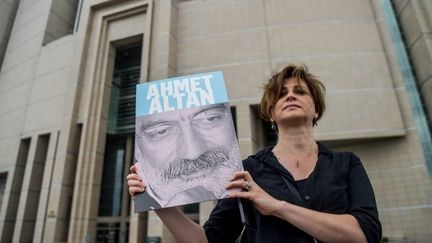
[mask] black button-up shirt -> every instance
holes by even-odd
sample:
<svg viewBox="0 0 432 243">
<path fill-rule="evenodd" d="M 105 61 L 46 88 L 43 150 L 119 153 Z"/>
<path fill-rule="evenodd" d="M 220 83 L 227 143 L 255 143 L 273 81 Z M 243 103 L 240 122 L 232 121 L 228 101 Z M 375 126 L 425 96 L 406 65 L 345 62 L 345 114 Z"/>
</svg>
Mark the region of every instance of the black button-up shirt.
<svg viewBox="0 0 432 243">
<path fill-rule="evenodd" d="M 355 217 L 369 242 L 379 242 L 381 235 L 381 225 L 379 219 L 373 190 L 365 170 L 359 158 L 352 153 L 348 152 L 337 153 L 327 149 L 319 142 L 319 154 L 316 166 L 302 186 L 302 197 L 298 191 L 293 177 L 278 161 L 269 147 L 243 161 L 244 167 L 252 176 L 255 182 L 264 190 L 276 199 L 282 200 L 317 211 L 335 214 L 350 214 Z M 246 217 L 245 228 L 241 238 L 241 242 L 294 242 L 298 243 L 305 242 L 314 242 L 313 237 L 295 227 L 288 222 L 273 216 L 266 216 L 259 213 L 248 200 L 242 200 L 243 211 Z M 234 242 L 239 236 L 243 228 L 237 199 L 224 199 L 219 201 L 209 218 L 204 227 L 209 242 Z"/>
</svg>

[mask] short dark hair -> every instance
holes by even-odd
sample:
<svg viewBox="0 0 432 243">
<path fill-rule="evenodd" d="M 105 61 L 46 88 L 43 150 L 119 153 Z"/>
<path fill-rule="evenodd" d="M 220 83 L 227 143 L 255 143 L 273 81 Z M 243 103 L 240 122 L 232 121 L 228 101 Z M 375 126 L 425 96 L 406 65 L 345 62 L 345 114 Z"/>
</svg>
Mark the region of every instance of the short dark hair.
<svg viewBox="0 0 432 243">
<path fill-rule="evenodd" d="M 318 117 L 313 120 L 313 126 L 321 118 L 326 108 L 324 96 L 326 90 L 324 85 L 318 78 L 318 77 L 309 72 L 306 65 L 299 65 L 289 64 L 280 71 L 272 75 L 264 85 L 264 92 L 262 97 L 260 106 L 261 110 L 261 116 L 264 120 L 269 121 L 271 120 L 271 110 L 277 101 L 280 97 L 281 92 L 286 80 L 291 78 L 295 78 L 299 83 L 302 79 L 310 90 L 310 94 L 313 100 L 316 112 L 318 113 Z"/>
</svg>

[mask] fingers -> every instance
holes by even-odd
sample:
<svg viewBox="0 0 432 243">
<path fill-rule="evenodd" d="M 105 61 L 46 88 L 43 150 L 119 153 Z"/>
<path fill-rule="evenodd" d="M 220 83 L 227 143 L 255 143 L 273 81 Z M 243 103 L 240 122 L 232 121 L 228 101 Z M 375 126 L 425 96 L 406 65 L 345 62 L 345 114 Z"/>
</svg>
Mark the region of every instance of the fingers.
<svg viewBox="0 0 432 243">
<path fill-rule="evenodd" d="M 133 180 L 128 180 L 127 184 L 128 184 L 129 193 L 133 198 L 137 193 L 141 193 L 144 192 L 146 187 L 144 183 L 140 181 L 131 179 Z"/>
<path fill-rule="evenodd" d="M 228 194 L 230 198 L 236 198 L 247 199 L 252 201 L 253 199 L 253 195 L 247 191 L 233 191 Z"/>
<path fill-rule="evenodd" d="M 226 187 L 227 190 L 238 188 L 242 189 L 246 189 L 246 181 L 242 180 L 235 180 L 237 181 L 233 181 L 227 184 Z"/>
<path fill-rule="evenodd" d="M 136 165 L 135 164 L 130 167 L 130 172 L 132 173 L 136 173 Z"/>
<path fill-rule="evenodd" d="M 129 181 L 130 180 L 135 180 L 142 181 L 140 177 L 138 176 L 140 175 L 134 174 L 128 174 L 126 179 Z"/>
<path fill-rule="evenodd" d="M 252 177 L 248 171 L 240 171 L 236 172 L 233 176 L 231 180 L 234 181 L 234 180 L 243 179 L 247 181 L 252 180 L 253 180 Z"/>
<path fill-rule="evenodd" d="M 129 187 L 129 194 L 130 194 L 132 198 L 134 198 L 136 194 L 141 193 L 145 191 L 145 189 L 140 187 Z"/>
<path fill-rule="evenodd" d="M 142 181 L 140 177 L 136 173 L 136 166 L 134 165 L 133 164 L 130 168 L 131 174 L 128 174 L 126 180 L 127 178 L 128 191 L 129 189 L 129 193 L 133 198 L 135 195 L 135 194 L 144 192 L 146 187 L 145 183 L 143 182 Z"/>
<path fill-rule="evenodd" d="M 228 190 L 233 189 L 241 189 L 241 191 L 246 192 L 250 192 L 254 190 L 253 187 L 255 184 L 249 172 L 245 171 L 239 171 L 234 174 L 232 178 L 232 181 L 226 185 L 226 189 Z"/>
<path fill-rule="evenodd" d="M 231 179 L 231 181 L 237 180 L 240 179 L 244 179 L 245 175 L 244 174 L 245 171 L 239 171 L 235 173 Z"/>
<path fill-rule="evenodd" d="M 145 183 L 140 180 L 139 177 L 133 177 L 135 178 L 128 179 L 127 183 L 129 187 L 131 186 L 135 186 L 144 188 L 146 187 Z M 132 175 L 131 173 L 130 175 Z M 128 176 L 129 178 L 129 175 Z"/>
<path fill-rule="evenodd" d="M 234 189 L 236 188 L 248 191 L 252 188 L 252 182 L 243 180 L 244 179 L 238 179 L 240 180 L 233 181 L 227 184 L 226 187 L 227 190 Z"/>
<path fill-rule="evenodd" d="M 248 171 L 238 171 L 240 172 L 236 172 L 233 176 L 231 182 L 228 186 L 230 187 L 228 188 L 242 188 L 248 191 L 249 191 L 254 183 L 254 181 L 252 177 L 249 173 Z M 239 181 L 239 183 L 235 183 L 231 184 L 232 182 L 236 182 L 234 181 Z"/>
<path fill-rule="evenodd" d="M 246 191 L 252 190 L 251 189 L 253 184 L 251 183 L 253 182 L 247 181 L 245 183 L 245 187 Z"/>
</svg>

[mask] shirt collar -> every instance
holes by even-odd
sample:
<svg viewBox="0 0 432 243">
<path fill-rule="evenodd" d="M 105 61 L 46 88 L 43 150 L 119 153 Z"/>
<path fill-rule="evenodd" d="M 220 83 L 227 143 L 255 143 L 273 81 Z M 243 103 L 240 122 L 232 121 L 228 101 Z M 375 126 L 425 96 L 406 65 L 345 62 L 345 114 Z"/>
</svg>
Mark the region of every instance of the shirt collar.
<svg viewBox="0 0 432 243">
<path fill-rule="evenodd" d="M 331 152 L 325 145 L 320 142 L 317 142 L 319 151 L 319 154 L 331 154 Z"/>
</svg>

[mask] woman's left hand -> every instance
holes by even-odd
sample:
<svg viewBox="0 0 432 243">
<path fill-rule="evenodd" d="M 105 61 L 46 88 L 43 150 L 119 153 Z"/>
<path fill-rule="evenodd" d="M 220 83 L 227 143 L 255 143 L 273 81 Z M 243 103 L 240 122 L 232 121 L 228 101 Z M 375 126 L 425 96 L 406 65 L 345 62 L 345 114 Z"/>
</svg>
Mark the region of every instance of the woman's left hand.
<svg viewBox="0 0 432 243">
<path fill-rule="evenodd" d="M 273 215 L 278 209 L 282 202 L 278 200 L 271 196 L 266 192 L 258 185 L 254 181 L 251 175 L 246 171 L 241 171 L 235 173 L 230 183 L 226 187 L 226 189 L 241 189 L 241 191 L 231 191 L 228 195 L 232 198 L 241 198 L 250 200 L 254 206 L 261 214 L 266 215 Z"/>
</svg>

